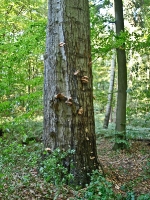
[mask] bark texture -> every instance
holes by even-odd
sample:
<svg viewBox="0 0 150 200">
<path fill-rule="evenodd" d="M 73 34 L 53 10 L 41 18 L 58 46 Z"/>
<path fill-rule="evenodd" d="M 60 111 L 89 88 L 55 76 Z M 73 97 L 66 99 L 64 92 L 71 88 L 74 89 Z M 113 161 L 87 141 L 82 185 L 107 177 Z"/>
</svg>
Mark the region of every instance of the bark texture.
<svg viewBox="0 0 150 200">
<path fill-rule="evenodd" d="M 93 93 L 91 60 L 90 37 L 89 11 L 88 0 L 48 0 L 48 24 L 47 31 L 46 52 L 44 56 L 45 66 L 45 70 L 44 74 L 45 78 L 44 85 L 44 133 L 43 138 L 45 147 L 49 147 L 52 151 L 57 148 L 64 149 L 64 150 L 71 149 L 75 149 L 75 154 L 65 162 L 69 172 L 73 173 L 75 178 L 75 184 L 83 185 L 89 182 L 89 178 L 86 173 L 91 173 L 92 170 L 97 169 L 97 160 L 96 143 L 94 119 L 93 106 Z M 71 168 L 70 163 L 70 159 L 72 159 L 74 164 L 74 168 Z"/>
<path fill-rule="evenodd" d="M 122 141 L 120 140 L 125 140 L 126 130 L 126 108 L 127 90 L 127 73 L 126 60 L 125 45 L 123 44 L 118 48 L 117 49 L 117 54 L 118 72 L 118 92 L 117 103 L 116 122 L 116 131 L 118 136 L 119 142 L 116 141 L 115 147 L 113 148 L 125 148 L 126 144 Z M 122 0 L 114 0 L 115 11 L 116 27 L 116 34 L 119 35 L 120 35 L 121 32 L 124 32 L 124 24 L 123 11 L 123 7 Z"/>
</svg>

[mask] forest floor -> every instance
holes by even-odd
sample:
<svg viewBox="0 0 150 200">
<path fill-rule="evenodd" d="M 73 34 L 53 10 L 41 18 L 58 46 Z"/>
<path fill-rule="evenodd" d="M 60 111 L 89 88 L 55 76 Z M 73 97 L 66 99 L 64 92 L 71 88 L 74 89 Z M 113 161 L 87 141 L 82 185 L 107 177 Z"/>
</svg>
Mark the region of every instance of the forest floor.
<svg viewBox="0 0 150 200">
<path fill-rule="evenodd" d="M 102 166 L 108 180 L 113 183 L 113 188 L 116 193 L 120 193 L 124 196 L 127 192 L 134 192 L 135 196 L 140 196 L 138 195 L 149 193 L 150 191 L 150 141 L 138 141 L 134 140 L 130 141 L 130 146 L 129 150 L 125 151 L 112 151 L 112 148 L 114 144 L 110 139 L 107 139 L 101 138 L 97 145 L 99 160 Z"/>
<path fill-rule="evenodd" d="M 42 144 L 34 141 L 26 145 L 22 145 L 15 140 L 8 140 L 4 137 L 5 138 L 0 138 L 1 152 L 0 159 L 0 200 L 12 200 L 16 199 L 21 200 L 27 199 L 28 200 L 72 200 L 76 199 L 89 200 L 85 198 L 78 198 L 83 191 L 77 191 L 67 186 L 63 186 L 59 188 L 50 183 L 48 183 L 39 175 L 38 166 L 39 155 L 41 154 Z M 137 199 L 132 197 L 132 192 L 136 198 L 137 197 L 142 194 L 148 194 L 150 191 L 150 141 L 139 141 L 133 140 L 129 141 L 130 148 L 125 151 L 113 151 L 112 148 L 114 143 L 113 143 L 111 138 L 105 138 L 101 136 L 97 140 L 98 158 L 103 168 L 107 181 L 112 182 L 113 191 L 118 194 L 121 194 L 123 198 L 122 199 L 132 200 Z M 130 198 L 126 198 L 127 193 L 130 193 Z M 149 198 L 140 198 L 144 200 Z"/>
</svg>

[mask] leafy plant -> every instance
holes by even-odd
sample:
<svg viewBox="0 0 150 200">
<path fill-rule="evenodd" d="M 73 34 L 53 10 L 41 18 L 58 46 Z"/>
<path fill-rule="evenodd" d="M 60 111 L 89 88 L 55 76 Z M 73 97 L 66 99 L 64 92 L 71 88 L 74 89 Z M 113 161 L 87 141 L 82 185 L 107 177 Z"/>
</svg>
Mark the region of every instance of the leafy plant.
<svg viewBox="0 0 150 200">
<path fill-rule="evenodd" d="M 52 154 L 48 155 L 48 154 L 45 150 L 44 155 L 45 153 L 46 157 L 43 162 L 41 167 L 40 168 L 40 172 L 42 176 L 43 174 L 44 179 L 48 182 L 50 182 L 56 185 L 57 186 L 59 186 L 73 180 L 73 174 L 71 174 L 68 170 L 67 165 L 72 165 L 72 162 L 69 157 L 74 153 L 74 150 L 62 151 L 58 148 Z M 67 161 L 68 158 L 70 163 L 66 163 Z"/>
<path fill-rule="evenodd" d="M 30 170 L 34 169 L 36 166 L 39 154 L 39 150 L 41 153 L 41 144 L 36 143 L 32 143 L 32 147 L 30 146 L 23 145 L 18 143 L 18 141 L 15 141 L 10 138 L 7 139 L 3 137 L 4 138 L 0 138 L 1 153 L 0 158 L 0 198 L 9 199 L 19 199 L 14 197 L 16 192 L 18 191 L 20 187 L 29 187 L 30 183 L 33 182 L 32 178 L 34 178 L 31 174 Z"/>
<path fill-rule="evenodd" d="M 96 171 L 93 171 L 93 173 L 91 177 L 91 181 L 89 185 L 87 185 L 87 187 L 83 195 L 85 197 L 79 198 L 82 200 L 86 199 L 91 200 L 95 199 L 98 200 L 107 200 L 111 199 L 109 200 L 115 199 L 115 197 L 114 193 L 112 189 L 112 184 L 106 180 L 106 178 L 102 176 L 102 175 L 98 170 L 94 170 Z"/>
<path fill-rule="evenodd" d="M 143 194 L 138 197 L 137 200 L 149 200 L 150 198 L 150 193 L 146 194 Z"/>
<path fill-rule="evenodd" d="M 135 200 L 135 196 L 133 192 L 128 192 L 126 198 L 126 200 Z"/>
</svg>

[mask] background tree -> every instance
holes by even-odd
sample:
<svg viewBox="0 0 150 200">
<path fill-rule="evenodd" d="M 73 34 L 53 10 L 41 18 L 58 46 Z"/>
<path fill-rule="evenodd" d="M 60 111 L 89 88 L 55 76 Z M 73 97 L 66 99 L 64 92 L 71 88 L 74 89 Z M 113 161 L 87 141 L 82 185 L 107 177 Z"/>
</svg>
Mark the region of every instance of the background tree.
<svg viewBox="0 0 150 200">
<path fill-rule="evenodd" d="M 113 94 L 114 88 L 115 73 L 116 61 L 116 51 L 114 48 L 113 52 L 111 64 L 110 77 L 110 81 L 108 95 L 108 101 L 106 107 L 106 111 L 104 121 L 103 127 L 105 128 L 109 128 L 108 127 L 110 116 L 112 109 Z"/>
<path fill-rule="evenodd" d="M 111 112 L 113 111 L 112 103 L 113 101 L 113 96 L 114 86 L 115 76 L 116 60 L 116 51 L 114 48 L 112 51 L 113 56 L 112 54 L 112 58 L 111 63 L 110 76 L 110 80 L 108 94 L 108 100 L 107 102 L 105 115 L 103 127 L 106 128 L 108 128 L 109 121 Z M 112 30 L 116 29 L 114 28 L 116 27 L 112 25 Z"/>
<path fill-rule="evenodd" d="M 89 182 L 89 177 L 87 174 L 98 167 L 97 161 L 96 142 L 94 121 L 93 102 L 93 95 L 92 74 L 91 61 L 90 38 L 89 9 L 88 0 L 78 1 L 71 0 L 62 1 L 64 0 L 57 1 L 53 0 L 48 2 L 48 22 L 46 46 L 46 52 L 44 57 L 45 63 L 44 98 L 44 133 L 43 138 L 45 147 L 49 147 L 52 151 L 57 148 L 64 150 L 71 149 L 75 149 L 75 155 L 72 155 L 72 158 L 66 158 L 65 165 L 68 169 L 75 177 L 74 184 L 83 186 Z M 74 167 L 71 166 L 71 160 L 72 160 Z"/>
<path fill-rule="evenodd" d="M 118 91 L 117 102 L 116 121 L 116 127 L 117 137 L 116 142 L 114 148 L 125 148 L 126 144 L 125 146 L 124 140 L 126 139 L 126 108 L 127 90 L 127 75 L 126 58 L 125 49 L 125 45 L 124 43 L 119 47 L 117 49 L 117 54 L 118 72 Z M 123 7 L 122 0 L 117 1 L 115 0 L 114 1 L 115 13 L 116 27 L 116 31 L 117 37 L 120 37 L 122 32 L 124 32 L 124 24 L 123 11 Z M 119 138 L 119 142 L 118 140 Z"/>
</svg>

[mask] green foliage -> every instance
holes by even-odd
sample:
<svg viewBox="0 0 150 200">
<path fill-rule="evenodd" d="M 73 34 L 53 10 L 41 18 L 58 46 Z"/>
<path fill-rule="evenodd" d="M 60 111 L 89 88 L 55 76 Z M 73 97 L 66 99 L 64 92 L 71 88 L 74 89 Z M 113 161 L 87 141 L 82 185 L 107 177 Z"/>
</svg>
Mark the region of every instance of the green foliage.
<svg viewBox="0 0 150 200">
<path fill-rule="evenodd" d="M 49 155 L 50 154 L 46 151 L 44 152 L 45 156 L 45 158 L 43 162 L 42 163 L 42 167 L 41 165 L 39 172 L 40 170 L 41 175 L 43 175 L 44 179 L 48 182 L 52 183 L 59 187 L 60 186 L 63 184 L 69 183 L 69 182 L 73 181 L 73 173 L 72 175 L 69 171 L 69 168 L 72 168 L 72 161 L 70 158 L 73 153 L 74 155 L 74 150 L 61 151 L 60 149 L 56 149 L 54 152 Z"/>
<path fill-rule="evenodd" d="M 145 140 L 150 138 L 150 128 L 144 128 L 143 126 L 143 128 L 139 126 L 135 127 L 136 126 L 127 126 L 127 128 L 126 135 L 127 139 L 131 140 L 129 139 L 145 139 Z M 139 122 L 140 124 L 140 121 Z"/>
<path fill-rule="evenodd" d="M 19 144 L 18 141 L 13 141 L 0 138 L 1 153 L 0 158 L 0 197 L 4 198 L 5 199 L 15 199 L 13 194 L 15 194 L 19 189 L 20 188 L 25 187 L 29 187 L 31 182 L 33 181 L 32 178 L 33 178 L 30 172 L 30 170 L 36 166 L 39 156 L 41 145 L 36 143 L 32 144 L 32 148 L 29 147 L 25 145 Z"/>
<path fill-rule="evenodd" d="M 146 194 L 143 194 L 138 197 L 137 200 L 149 200 L 150 198 L 150 193 Z"/>
<path fill-rule="evenodd" d="M 116 199 L 116 198 L 112 189 L 112 184 L 106 180 L 107 179 L 103 177 L 98 170 L 94 171 L 93 172 L 93 173 L 91 177 L 91 181 L 89 185 L 87 185 L 87 187 L 84 193 L 84 197 L 80 199 L 82 200 L 86 199 L 91 200 L 95 199 L 100 200 L 109 200 L 109 199 L 111 200 Z"/>
<path fill-rule="evenodd" d="M 0 124 L 8 121 L 18 121 L 17 117 L 18 118 L 23 120 L 29 118 L 42 114 L 42 95 L 43 73 L 43 64 L 42 55 L 45 47 L 46 11 L 45 13 L 46 8 L 45 1 L 33 0 L 29 2 L 24 0 L 23 2 L 17 1 L 10 1 L 2 0 L 0 7 L 2 12 L 1 13 L 2 26 L 0 31 L 1 39 L 1 44 L 0 51 L 3 56 L 1 56 L 0 61 L 2 67 L 0 77 L 0 87 L 3 88 L 0 92 L 0 115 L 1 119 Z"/>
<path fill-rule="evenodd" d="M 127 200 L 135 200 L 135 196 L 133 192 L 127 192 L 126 199 Z"/>
<path fill-rule="evenodd" d="M 142 115 L 138 117 L 132 115 L 132 120 L 131 118 L 130 123 L 127 124 L 126 129 L 126 138 L 122 140 L 120 139 L 119 138 L 120 134 L 115 131 L 115 123 L 109 123 L 109 125 L 108 129 L 104 129 L 103 126 L 104 113 L 100 113 L 100 107 L 96 106 L 98 105 L 96 103 L 95 110 L 95 123 L 96 127 L 95 127 L 97 138 L 103 138 L 101 137 L 107 138 L 111 138 L 114 143 L 115 139 L 118 143 L 122 142 L 125 143 L 129 148 L 129 144 L 128 142 L 129 140 L 138 139 L 149 139 L 150 137 L 150 130 L 149 125 L 150 121 L 149 118 L 149 114 L 148 114 L 144 116 Z"/>
<path fill-rule="evenodd" d="M 12 122 L 5 123 L 5 127 L 4 124 L 3 124 L 2 128 L 4 132 L 4 134 L 3 138 L 18 142 L 18 143 L 23 144 L 28 144 L 29 142 L 33 142 L 34 140 L 38 142 L 42 142 L 41 137 L 42 137 L 43 129 L 43 122 L 42 118 L 37 118 L 33 120 L 29 119 L 30 120 L 24 119 L 23 121 L 22 117 L 19 121 L 19 119 Z"/>
</svg>

